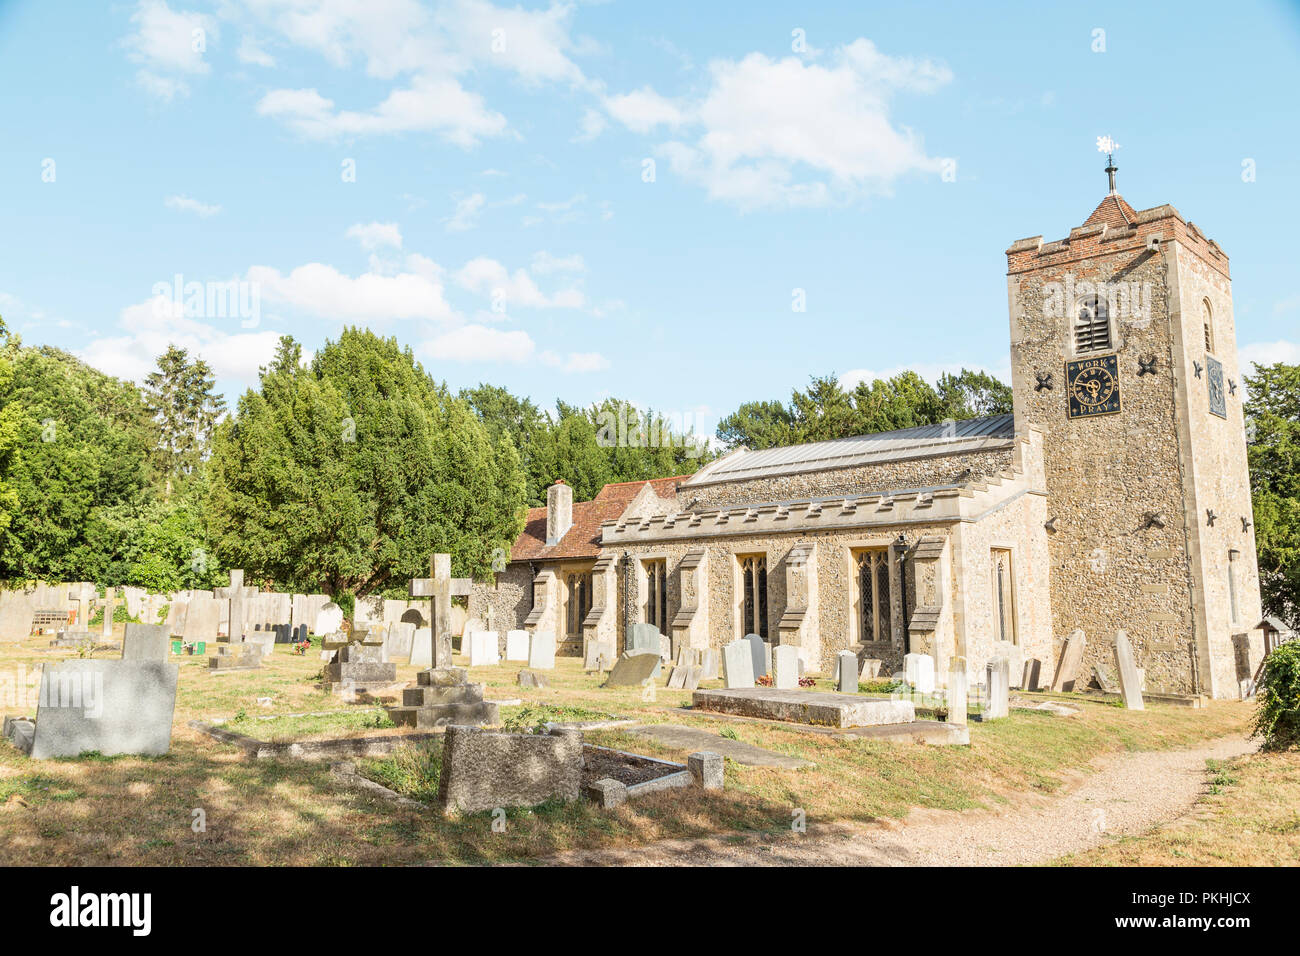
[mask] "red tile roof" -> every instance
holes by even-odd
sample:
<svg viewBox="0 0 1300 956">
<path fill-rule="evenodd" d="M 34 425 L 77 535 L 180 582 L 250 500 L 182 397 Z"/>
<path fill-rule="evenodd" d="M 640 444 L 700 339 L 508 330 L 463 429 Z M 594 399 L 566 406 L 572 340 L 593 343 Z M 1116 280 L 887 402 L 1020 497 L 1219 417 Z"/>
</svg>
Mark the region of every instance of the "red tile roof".
<svg viewBox="0 0 1300 956">
<path fill-rule="evenodd" d="M 546 543 L 546 525 L 547 509 L 543 507 L 529 509 L 524 530 L 511 549 L 511 561 L 597 557 L 600 552 L 600 528 L 602 523 L 619 518 L 644 485 L 649 483 L 657 497 L 669 497 L 674 494 L 676 485 L 689 476 L 675 476 L 648 481 L 636 481 L 606 484 L 591 502 L 574 502 L 572 509 L 572 526 L 558 543 L 548 547 Z"/>
<path fill-rule="evenodd" d="M 1104 223 L 1113 228 L 1121 228 L 1132 224 L 1136 221 L 1137 213 L 1122 197 L 1117 194 L 1107 195 L 1083 224 L 1087 226 Z"/>
</svg>

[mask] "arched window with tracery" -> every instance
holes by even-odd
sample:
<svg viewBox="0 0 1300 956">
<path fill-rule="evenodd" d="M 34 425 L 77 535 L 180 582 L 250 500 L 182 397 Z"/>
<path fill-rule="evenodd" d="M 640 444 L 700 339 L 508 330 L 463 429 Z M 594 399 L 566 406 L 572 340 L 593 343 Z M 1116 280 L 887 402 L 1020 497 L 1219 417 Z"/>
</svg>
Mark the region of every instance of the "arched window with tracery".
<svg viewBox="0 0 1300 956">
<path fill-rule="evenodd" d="M 858 617 L 860 641 L 892 641 L 891 595 L 889 573 L 889 549 L 881 548 L 857 552 L 857 566 Z"/>
<path fill-rule="evenodd" d="M 572 572 L 567 575 L 567 607 L 566 626 L 567 636 L 579 638 L 582 634 L 583 623 L 592 606 L 592 576 L 590 572 Z"/>
</svg>

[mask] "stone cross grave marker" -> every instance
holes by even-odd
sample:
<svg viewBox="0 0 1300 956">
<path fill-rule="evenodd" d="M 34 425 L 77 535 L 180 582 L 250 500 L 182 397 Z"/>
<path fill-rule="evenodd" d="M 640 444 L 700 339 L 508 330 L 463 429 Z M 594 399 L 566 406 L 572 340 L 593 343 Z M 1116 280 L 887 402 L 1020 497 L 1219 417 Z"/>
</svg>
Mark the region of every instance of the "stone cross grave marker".
<svg viewBox="0 0 1300 956">
<path fill-rule="evenodd" d="M 431 556 L 430 565 L 431 578 L 411 579 L 410 586 L 411 599 L 427 598 L 431 601 L 430 626 L 432 668 L 437 669 L 452 667 L 451 603 L 452 586 L 450 553 L 437 553 Z"/>
</svg>

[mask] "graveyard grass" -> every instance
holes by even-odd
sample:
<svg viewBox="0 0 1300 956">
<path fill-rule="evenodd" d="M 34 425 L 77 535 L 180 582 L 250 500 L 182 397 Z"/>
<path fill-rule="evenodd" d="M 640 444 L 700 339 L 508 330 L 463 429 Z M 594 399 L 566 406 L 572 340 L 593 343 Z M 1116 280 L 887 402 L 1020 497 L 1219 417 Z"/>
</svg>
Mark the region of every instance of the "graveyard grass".
<svg viewBox="0 0 1300 956">
<path fill-rule="evenodd" d="M 726 764 L 726 790 L 720 794 L 689 788 L 650 795 L 608 812 L 583 803 L 509 811 L 505 832 L 494 832 L 490 813 L 445 818 L 433 808 L 404 807 L 337 782 L 327 761 L 256 760 L 187 726 L 189 720 L 216 722 L 257 739 L 282 741 L 395 734 L 377 701 L 350 705 L 321 691 L 317 681 L 323 665 L 315 649 L 299 657 L 280 644 L 261 670 L 209 675 L 204 657 L 174 657 L 182 668 L 170 753 L 162 758 L 84 756 L 75 760 L 31 761 L 0 740 L 0 858 L 7 864 L 68 865 L 368 865 L 534 861 L 565 850 L 633 847 L 661 839 L 788 831 L 795 808 L 804 810 L 809 825 L 904 817 L 912 807 L 956 810 L 1005 805 L 1022 793 L 1053 793 L 1097 756 L 1128 750 L 1181 747 L 1247 730 L 1251 708 L 1236 702 L 1213 702 L 1206 711 L 1156 705 L 1137 713 L 1089 700 L 1075 718 L 1017 709 L 1003 722 L 971 725 L 970 749 L 834 740 L 825 735 L 682 713 L 692 694 L 658 686 L 651 702 L 640 688 L 603 689 L 603 678 L 583 673 L 579 659 L 559 658 L 547 690 L 517 688 L 518 664 L 474 668 L 470 679 L 485 682 L 489 699 L 576 708 L 649 722 L 686 724 L 715 733 L 728 729 L 741 741 L 814 761 L 812 769 L 783 770 Z M 362 770 L 386 785 L 427 801 L 436 789 L 437 754 L 411 750 L 393 758 L 356 761 Z M 588 731 L 587 742 L 684 762 L 687 753 L 617 729 Z M 1240 787 L 1265 799 L 1279 780 L 1295 789 L 1300 770 L 1293 764 L 1262 762 L 1241 773 Z M 0 647 L 0 673 L 65 658 L 38 637 Z M 399 680 L 414 681 L 415 669 L 399 665 Z M 4 702 L 5 714 L 31 712 Z M 523 709 L 505 707 L 503 718 Z"/>
</svg>

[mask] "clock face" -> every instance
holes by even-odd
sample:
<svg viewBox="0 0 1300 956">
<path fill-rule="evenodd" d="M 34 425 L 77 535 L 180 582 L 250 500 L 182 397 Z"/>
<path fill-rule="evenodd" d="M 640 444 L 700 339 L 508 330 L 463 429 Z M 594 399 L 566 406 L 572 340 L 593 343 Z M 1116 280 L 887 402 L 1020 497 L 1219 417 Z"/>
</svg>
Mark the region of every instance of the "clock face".
<svg viewBox="0 0 1300 956">
<path fill-rule="evenodd" d="M 1207 385 L 1209 400 L 1209 411 L 1214 415 L 1221 418 L 1227 418 L 1223 368 L 1222 363 L 1213 357 L 1206 354 Z"/>
<path fill-rule="evenodd" d="M 1068 399 L 1068 418 L 1077 418 L 1118 413 L 1121 409 L 1117 356 L 1111 355 L 1066 363 L 1066 376 Z"/>
</svg>

